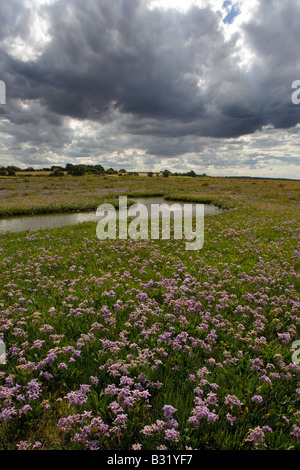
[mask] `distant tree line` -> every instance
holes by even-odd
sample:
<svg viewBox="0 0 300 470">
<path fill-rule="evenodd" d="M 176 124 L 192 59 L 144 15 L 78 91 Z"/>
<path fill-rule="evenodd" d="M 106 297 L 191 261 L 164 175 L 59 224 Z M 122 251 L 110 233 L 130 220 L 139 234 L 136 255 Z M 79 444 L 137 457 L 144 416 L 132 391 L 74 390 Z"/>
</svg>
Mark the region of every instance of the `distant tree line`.
<svg viewBox="0 0 300 470">
<path fill-rule="evenodd" d="M 166 169 L 166 170 L 163 171 L 162 174 L 163 177 L 174 176 L 194 177 L 200 176 L 203 177 L 208 176 L 205 174 L 197 175 L 194 170 L 192 170 L 188 172 L 183 173 L 175 172 L 172 173 L 172 172 Z M 148 175 L 150 176 L 149 173 Z"/>
<path fill-rule="evenodd" d="M 26 169 L 22 169 L 16 166 L 8 166 L 6 167 L 0 166 L 0 176 L 14 176 L 18 172 L 35 172 L 44 171 L 51 172 L 49 176 L 60 177 L 65 175 L 66 173 L 73 176 L 82 176 L 86 174 L 95 175 L 113 175 L 124 176 L 129 175 L 138 177 L 139 173 L 135 171 L 131 172 L 124 169 L 116 170 L 112 168 L 109 168 L 105 170 L 103 166 L 99 164 L 94 165 L 86 164 L 75 164 L 67 163 L 64 167 L 62 166 L 54 165 L 49 168 L 44 168 L 36 170 L 32 167 L 27 167 Z M 192 170 L 185 173 L 172 172 L 166 168 L 165 170 L 158 172 L 150 171 L 146 174 L 150 177 L 157 176 L 169 177 L 170 176 L 183 176 L 187 177 L 206 176 L 206 174 L 198 175 Z"/>
<path fill-rule="evenodd" d="M 16 171 L 18 171 L 17 167 L 13 166 L 8 166 L 6 167 L 0 166 L 0 176 L 14 176 Z"/>
</svg>

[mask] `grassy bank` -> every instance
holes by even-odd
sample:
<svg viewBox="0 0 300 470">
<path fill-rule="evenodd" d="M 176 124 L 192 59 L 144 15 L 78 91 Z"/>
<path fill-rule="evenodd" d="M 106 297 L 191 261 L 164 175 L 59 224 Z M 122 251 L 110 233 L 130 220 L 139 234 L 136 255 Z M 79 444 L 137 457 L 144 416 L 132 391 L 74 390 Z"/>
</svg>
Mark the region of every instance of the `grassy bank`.
<svg viewBox="0 0 300 470">
<path fill-rule="evenodd" d="M 80 177 L 67 176 L 60 178 L 54 178 L 46 176 L 25 178 L 21 177 L 7 177 L 0 179 L 0 217 L 14 215 L 63 212 L 82 210 L 94 210 L 104 202 L 116 203 L 115 199 L 118 195 L 139 196 L 162 196 L 173 199 L 204 203 L 213 203 L 223 208 L 229 208 L 253 204 L 258 200 L 258 207 L 263 203 L 296 204 L 300 202 L 300 181 L 261 180 L 247 179 L 240 180 L 227 178 L 207 177 L 190 178 L 186 177 L 127 177 L 109 176 L 87 176 Z"/>
</svg>

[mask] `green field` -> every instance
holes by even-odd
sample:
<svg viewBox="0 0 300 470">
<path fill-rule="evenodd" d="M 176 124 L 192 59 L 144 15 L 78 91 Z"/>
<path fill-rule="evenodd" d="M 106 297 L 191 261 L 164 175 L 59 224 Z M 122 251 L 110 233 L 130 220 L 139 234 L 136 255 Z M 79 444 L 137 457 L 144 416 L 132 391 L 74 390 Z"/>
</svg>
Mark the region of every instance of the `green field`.
<svg viewBox="0 0 300 470">
<path fill-rule="evenodd" d="M 299 318 L 300 256 L 300 182 L 253 179 L 161 177 L 59 177 L 0 178 L 0 215 L 94 209 L 102 202 L 116 202 L 119 195 L 163 195 L 167 198 L 198 202 L 213 202 L 226 209 L 221 215 L 205 217 L 205 243 L 200 251 L 186 251 L 183 240 L 97 240 L 95 222 L 49 230 L 0 235 L 0 334 L 6 346 L 8 361 L 0 366 L 0 449 L 148 449 L 300 449 L 300 366 L 292 362 L 292 343 L 300 338 Z"/>
</svg>

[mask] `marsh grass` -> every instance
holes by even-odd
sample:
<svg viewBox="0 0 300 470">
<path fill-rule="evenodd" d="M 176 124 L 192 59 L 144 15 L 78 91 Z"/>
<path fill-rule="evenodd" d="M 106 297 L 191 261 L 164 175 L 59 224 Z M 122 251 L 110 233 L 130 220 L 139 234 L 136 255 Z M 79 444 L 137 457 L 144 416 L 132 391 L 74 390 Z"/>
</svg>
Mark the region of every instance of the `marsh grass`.
<svg viewBox="0 0 300 470">
<path fill-rule="evenodd" d="M 0 330 L 8 350 L 7 365 L 0 365 L 0 449 L 16 449 L 20 443 L 30 449 L 39 441 L 42 449 L 83 449 L 90 448 L 131 450 L 133 444 L 140 443 L 143 449 L 155 449 L 162 444 L 171 449 L 300 449 L 293 426 L 299 427 L 299 370 L 291 362 L 291 343 L 300 338 L 299 321 L 299 205 L 297 198 L 300 183 L 291 181 L 278 188 L 278 181 L 241 181 L 238 194 L 234 194 L 236 181 L 211 177 L 204 193 L 201 178 L 109 178 L 113 191 L 103 194 L 103 178 L 87 178 L 85 187 L 78 179 L 66 177 L 58 186 L 61 199 L 54 192 L 43 196 L 43 184 L 30 177 L 32 195 L 24 196 L 25 186 L 21 179 L 10 181 L 10 191 L 1 198 L 1 211 L 45 211 L 55 209 L 89 208 L 100 201 L 117 201 L 117 194 L 160 196 L 196 202 L 210 201 L 230 208 L 221 214 L 205 218 L 205 241 L 202 251 L 184 251 L 184 240 L 97 240 L 95 222 L 56 229 L 0 235 Z M 88 411 L 109 426 L 108 436 L 101 432 L 101 424 L 91 424 L 91 417 L 64 430 L 59 426 L 61 419 L 70 418 Z M 194 425 L 190 418 L 199 415 L 200 397 L 204 401 L 217 399 L 216 405 L 207 404 L 209 412 L 218 415 L 214 422 L 203 416 Z M 157 420 L 165 421 L 164 428 L 179 431 L 178 440 L 167 440 L 163 431 L 152 430 L 146 437 L 145 426 L 153 426 Z M 246 440 L 252 429 L 269 426 L 273 432 L 265 430 L 263 440 L 256 445 Z M 73 403 L 68 394 L 77 393 L 83 384 L 91 389 L 81 403 Z M 163 409 L 166 404 L 176 408 L 173 425 L 167 424 Z M 225 404 L 227 395 L 233 395 L 243 404 L 230 406 Z M 34 397 L 27 394 L 35 379 L 41 387 Z M 116 401 L 123 411 L 114 413 L 109 406 Z M 115 420 L 126 414 L 126 429 Z M 124 402 L 126 394 L 137 397 L 127 406 Z M 256 394 L 262 397 L 262 404 L 251 401 Z M 232 426 L 228 419 L 228 412 L 236 419 Z M 110 394 L 109 386 L 115 386 L 115 395 Z M 262 364 L 255 370 L 253 360 Z M 91 377 L 96 377 L 99 383 L 93 383 Z M 19 207 L 17 197 L 24 202 Z M 24 405 L 31 408 L 22 412 Z"/>
</svg>

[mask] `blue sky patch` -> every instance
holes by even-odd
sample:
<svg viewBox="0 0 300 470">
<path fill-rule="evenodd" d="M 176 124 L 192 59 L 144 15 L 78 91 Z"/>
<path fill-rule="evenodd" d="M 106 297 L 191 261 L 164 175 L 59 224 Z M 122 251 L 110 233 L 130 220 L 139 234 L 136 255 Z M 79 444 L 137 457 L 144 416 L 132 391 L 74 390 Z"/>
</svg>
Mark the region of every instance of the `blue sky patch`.
<svg viewBox="0 0 300 470">
<path fill-rule="evenodd" d="M 226 10 L 227 14 L 225 18 L 224 17 L 223 22 L 228 24 L 232 24 L 235 18 L 240 14 L 240 10 L 238 6 L 233 4 L 231 0 L 225 0 L 223 3 L 222 7 Z"/>
</svg>

